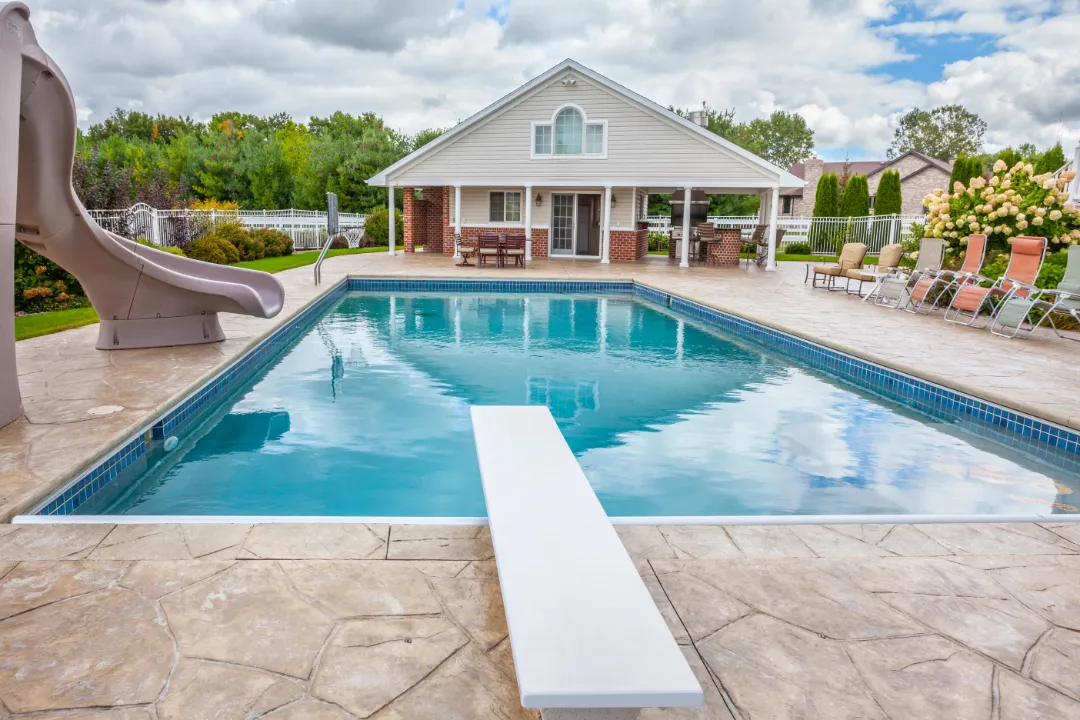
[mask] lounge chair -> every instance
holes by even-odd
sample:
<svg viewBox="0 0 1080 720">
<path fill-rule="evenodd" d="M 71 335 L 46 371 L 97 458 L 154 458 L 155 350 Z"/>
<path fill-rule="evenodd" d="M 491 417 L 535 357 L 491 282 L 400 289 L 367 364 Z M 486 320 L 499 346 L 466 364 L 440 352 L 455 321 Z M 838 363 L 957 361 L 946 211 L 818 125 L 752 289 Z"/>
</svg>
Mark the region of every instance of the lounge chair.
<svg viewBox="0 0 1080 720">
<path fill-rule="evenodd" d="M 907 305 L 903 308 L 909 312 L 920 314 L 930 314 L 939 302 L 949 297 L 951 293 L 965 285 L 986 280 L 979 273 L 985 258 L 986 246 L 986 236 L 981 234 L 973 234 L 968 237 L 967 247 L 961 268 L 955 271 L 945 270 L 934 273 L 925 272 L 910 290 Z"/>
<path fill-rule="evenodd" d="M 504 248 L 504 262 L 509 258 L 513 259 L 515 266 L 525 267 L 526 237 L 523 235 L 507 235 Z"/>
<path fill-rule="evenodd" d="M 812 287 L 823 287 L 829 290 L 846 288 L 836 288 L 835 284 L 836 278 L 845 276 L 845 271 L 861 268 L 867 251 L 867 246 L 862 243 L 845 243 L 842 248 L 836 264 L 824 265 L 808 265 L 807 274 L 813 273 Z M 818 285 L 818 276 L 822 276 L 822 284 Z"/>
<path fill-rule="evenodd" d="M 481 235 L 477 242 L 477 265 L 481 266 L 485 264 L 488 259 L 494 258 L 497 266 L 501 263 L 501 251 L 499 237 L 496 235 Z"/>
<path fill-rule="evenodd" d="M 983 310 L 989 308 L 992 314 L 987 322 L 992 322 L 995 311 L 993 304 L 995 299 L 1001 299 L 1010 294 L 1019 294 L 1026 298 L 1029 293 L 1024 287 L 1033 287 L 1040 270 L 1045 254 L 1047 244 L 1046 237 L 1020 237 L 1013 238 L 1009 263 L 1004 275 L 988 287 L 970 282 L 958 288 L 945 312 L 946 321 L 974 326 Z M 1000 303 L 996 309 L 1000 310 L 1004 303 Z"/>
<path fill-rule="evenodd" d="M 905 295 L 924 277 L 934 277 L 940 272 L 944 257 L 945 241 L 939 238 L 923 238 L 920 242 L 915 267 L 910 276 L 900 273 L 883 279 L 878 288 L 875 303 L 879 305 L 891 305 L 895 308 L 901 307 L 907 299 Z"/>
<path fill-rule="evenodd" d="M 1055 289 L 1041 289 L 1014 282 L 1014 289 L 1004 301 L 992 320 L 990 328 L 992 333 L 1007 337 L 1018 337 L 1022 331 L 1027 337 L 1045 320 L 1059 337 L 1080 342 L 1080 337 L 1063 335 L 1055 323 L 1054 316 L 1065 316 L 1080 324 L 1080 245 L 1071 245 L 1068 250 L 1066 269 L 1062 280 Z"/>
<path fill-rule="evenodd" d="M 856 294 L 862 297 L 862 285 L 867 282 L 874 283 L 875 287 L 871 292 L 872 295 L 880 282 L 884 279 L 881 274 L 885 273 L 890 276 L 899 273 L 899 264 L 903 254 L 903 248 L 901 244 L 888 244 L 881 249 L 876 266 L 873 271 L 865 268 L 845 270 L 844 275 L 847 281 L 845 290 L 850 294 Z M 857 290 L 853 293 L 850 288 L 853 280 L 858 282 Z"/>
</svg>

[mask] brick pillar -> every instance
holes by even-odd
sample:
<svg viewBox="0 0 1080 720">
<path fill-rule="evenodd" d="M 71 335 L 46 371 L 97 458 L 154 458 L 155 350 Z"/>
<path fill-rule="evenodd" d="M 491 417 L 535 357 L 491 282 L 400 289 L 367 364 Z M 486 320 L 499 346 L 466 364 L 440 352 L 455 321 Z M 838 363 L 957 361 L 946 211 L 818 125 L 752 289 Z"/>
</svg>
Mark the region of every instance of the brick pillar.
<svg viewBox="0 0 1080 720">
<path fill-rule="evenodd" d="M 793 202 L 791 216 L 812 216 L 815 202 L 817 185 L 824 172 L 824 161 L 816 157 L 811 157 L 804 163 L 804 178 L 805 184 L 802 197 Z"/>
<path fill-rule="evenodd" d="M 403 188 L 403 213 L 404 235 L 404 251 L 411 254 L 417 244 L 423 245 L 423 210 L 421 206 L 422 201 L 415 199 L 415 188 Z"/>
</svg>

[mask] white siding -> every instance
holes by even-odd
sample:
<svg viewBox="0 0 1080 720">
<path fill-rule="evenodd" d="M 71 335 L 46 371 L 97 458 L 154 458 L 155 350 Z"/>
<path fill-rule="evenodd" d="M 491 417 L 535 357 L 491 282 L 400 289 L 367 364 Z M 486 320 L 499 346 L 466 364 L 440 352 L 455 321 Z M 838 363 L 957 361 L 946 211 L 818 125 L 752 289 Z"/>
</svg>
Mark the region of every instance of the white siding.
<svg viewBox="0 0 1080 720">
<path fill-rule="evenodd" d="M 777 180 L 764 169 L 637 104 L 575 73 L 577 85 L 568 88 L 558 82 L 565 74 L 555 75 L 548 83 L 493 114 L 489 119 L 388 177 L 399 186 L 451 184 L 455 182 L 598 181 L 648 182 L 654 184 L 692 182 L 733 183 L 738 181 L 762 187 Z M 556 109 L 569 102 L 583 108 L 589 121 L 607 120 L 607 158 L 566 158 L 531 159 L 532 122 L 550 122 Z"/>
<path fill-rule="evenodd" d="M 493 187 L 462 187 L 462 217 L 464 226 L 474 227 L 492 224 L 489 221 L 489 192 L 495 190 L 524 192 L 524 187 L 503 186 Z M 551 201 L 551 193 L 570 192 L 604 194 L 604 188 L 533 188 L 532 197 L 523 201 L 533 203 L 532 212 L 533 228 L 546 228 L 550 225 Z M 613 191 L 616 201 L 612 211 L 611 220 L 613 228 L 630 230 L 634 228 L 631 208 L 633 196 L 633 188 L 615 187 Z M 493 224 L 499 227 L 524 227 L 524 221 L 520 223 L 501 222 Z M 536 194 L 542 195 L 542 205 L 538 209 L 535 205 Z M 452 204 L 453 192 L 451 188 L 450 198 Z M 451 204 L 451 217 L 454 208 Z"/>
</svg>

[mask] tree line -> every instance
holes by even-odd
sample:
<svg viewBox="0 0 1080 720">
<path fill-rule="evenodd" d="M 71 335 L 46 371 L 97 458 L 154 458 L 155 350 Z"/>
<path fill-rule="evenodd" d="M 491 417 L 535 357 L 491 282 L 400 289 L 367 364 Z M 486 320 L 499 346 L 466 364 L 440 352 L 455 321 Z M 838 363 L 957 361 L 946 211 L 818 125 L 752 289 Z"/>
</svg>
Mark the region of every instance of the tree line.
<svg viewBox="0 0 1080 720">
<path fill-rule="evenodd" d="M 412 136 L 393 129 L 374 113 L 354 115 L 338 111 L 326 118 L 313 117 L 306 123 L 298 123 L 285 113 L 263 117 L 233 111 L 216 114 L 208 122 L 118 109 L 109 118 L 78 134 L 72 182 L 87 208 L 118 208 L 142 201 L 156 207 L 180 207 L 199 200 L 238 204 L 241 209 L 325 209 L 325 193 L 336 192 L 340 211 L 364 213 L 387 204 L 387 189 L 368 186 L 365 180 L 442 133 L 442 129 L 429 129 Z"/>
</svg>

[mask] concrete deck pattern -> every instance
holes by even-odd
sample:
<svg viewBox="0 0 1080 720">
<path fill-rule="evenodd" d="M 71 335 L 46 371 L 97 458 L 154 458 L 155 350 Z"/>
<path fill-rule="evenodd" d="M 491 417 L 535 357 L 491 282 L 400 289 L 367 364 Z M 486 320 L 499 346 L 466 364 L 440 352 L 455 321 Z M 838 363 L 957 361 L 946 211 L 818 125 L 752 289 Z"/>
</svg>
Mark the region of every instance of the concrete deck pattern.
<svg viewBox="0 0 1080 720">
<path fill-rule="evenodd" d="M 347 720 L 472 720 L 537 718 L 520 706 L 490 540 L 483 527 L 270 524 L 266 525 L 0 525 L 0 718 L 72 718 L 79 720 Z M 1080 525 L 927 525 L 619 527 L 619 533 L 705 691 L 705 707 L 642 711 L 646 720 L 780 720 L 788 718 L 924 720 L 928 718 L 1076 720 L 1080 709 Z"/>
</svg>

